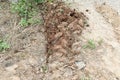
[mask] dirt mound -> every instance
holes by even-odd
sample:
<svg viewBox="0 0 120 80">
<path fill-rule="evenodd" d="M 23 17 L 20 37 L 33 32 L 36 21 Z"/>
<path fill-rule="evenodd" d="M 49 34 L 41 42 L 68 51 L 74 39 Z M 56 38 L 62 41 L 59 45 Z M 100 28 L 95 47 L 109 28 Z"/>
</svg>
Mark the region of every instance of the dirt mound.
<svg viewBox="0 0 120 80">
<path fill-rule="evenodd" d="M 64 3 L 60 2 L 55 3 L 57 4 L 51 4 L 47 5 L 46 15 L 44 17 L 44 22 L 45 20 L 44 24 L 46 32 L 46 38 L 48 42 L 47 47 L 47 53 L 48 59 L 50 55 L 53 55 L 58 54 L 62 56 L 64 55 L 65 56 L 72 55 L 76 53 L 72 50 L 72 46 L 75 41 L 75 35 L 80 35 L 82 31 L 82 30 L 84 27 L 85 20 L 86 18 L 84 14 L 83 13 L 79 13 L 75 10 L 72 10 L 64 5 Z"/>
</svg>

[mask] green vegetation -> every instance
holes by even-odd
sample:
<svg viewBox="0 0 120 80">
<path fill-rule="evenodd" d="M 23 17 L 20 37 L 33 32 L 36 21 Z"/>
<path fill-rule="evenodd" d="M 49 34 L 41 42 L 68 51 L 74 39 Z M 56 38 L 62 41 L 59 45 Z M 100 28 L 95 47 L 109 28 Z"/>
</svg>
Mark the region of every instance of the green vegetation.
<svg viewBox="0 0 120 80">
<path fill-rule="evenodd" d="M 5 41 L 1 40 L 0 41 L 0 52 L 5 51 L 5 50 L 10 48 L 10 47 Z"/>
<path fill-rule="evenodd" d="M 47 71 L 47 66 L 42 66 L 42 71 L 45 72 Z"/>
<path fill-rule="evenodd" d="M 38 5 L 38 4 L 42 4 L 46 2 L 51 2 L 54 0 L 20 0 L 16 3 L 14 3 L 10 6 L 12 6 L 12 12 L 14 12 L 18 13 L 20 17 L 20 22 L 18 23 L 22 26 L 27 26 L 33 24 L 41 23 L 41 19 L 38 17 L 40 12 L 38 11 L 40 11 Z"/>
<path fill-rule="evenodd" d="M 84 77 L 79 80 L 94 80 L 89 77 Z"/>
<path fill-rule="evenodd" d="M 94 40 L 89 40 L 86 45 L 83 46 L 83 48 L 86 48 L 95 49 L 96 47 Z"/>
</svg>

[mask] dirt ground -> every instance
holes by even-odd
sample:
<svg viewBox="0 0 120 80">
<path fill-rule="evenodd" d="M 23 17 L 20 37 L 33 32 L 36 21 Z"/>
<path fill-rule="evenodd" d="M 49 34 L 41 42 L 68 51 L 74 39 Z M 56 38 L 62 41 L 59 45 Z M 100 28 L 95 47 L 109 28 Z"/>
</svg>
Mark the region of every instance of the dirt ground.
<svg viewBox="0 0 120 80">
<path fill-rule="evenodd" d="M 84 0 L 85 1 L 77 0 L 67 0 L 65 5 L 62 3 L 58 4 L 54 4 L 48 5 L 47 11 L 45 16 L 43 17 L 45 21 L 43 25 L 30 26 L 26 28 L 18 26 L 18 16 L 10 12 L 10 7 L 9 3 L 4 2 L 0 2 L 0 37 L 10 44 L 10 49 L 4 52 L 0 52 L 0 80 L 120 80 L 120 36 L 120 20 L 119 11 L 108 1 L 90 0 L 92 1 Z"/>
</svg>

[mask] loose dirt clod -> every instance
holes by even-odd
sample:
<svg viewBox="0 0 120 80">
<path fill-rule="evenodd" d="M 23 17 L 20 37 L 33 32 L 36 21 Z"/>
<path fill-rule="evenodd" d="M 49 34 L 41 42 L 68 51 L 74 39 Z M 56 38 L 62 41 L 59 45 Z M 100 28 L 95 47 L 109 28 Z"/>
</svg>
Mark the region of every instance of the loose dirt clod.
<svg viewBox="0 0 120 80">
<path fill-rule="evenodd" d="M 71 45 L 72 47 L 73 42 L 75 42 L 74 34 L 75 35 L 77 35 L 81 33 L 82 29 L 83 27 L 84 29 L 85 15 L 83 13 L 79 13 L 75 11 L 77 10 L 72 10 L 64 5 L 65 4 L 61 2 L 57 2 L 59 3 L 51 4 L 47 5 L 47 8 L 46 13 L 44 17 L 44 21 L 45 21 L 44 23 L 47 41 L 48 41 L 47 48 L 47 55 L 49 59 L 49 56 L 55 53 L 66 55 L 69 55 L 71 53 L 75 53 L 72 50 Z"/>
</svg>

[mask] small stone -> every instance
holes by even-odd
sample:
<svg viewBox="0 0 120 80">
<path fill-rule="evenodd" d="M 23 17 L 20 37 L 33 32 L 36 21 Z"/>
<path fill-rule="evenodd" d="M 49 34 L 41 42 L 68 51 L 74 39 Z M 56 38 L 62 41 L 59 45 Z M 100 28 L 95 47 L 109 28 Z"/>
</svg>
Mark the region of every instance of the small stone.
<svg viewBox="0 0 120 80">
<path fill-rule="evenodd" d="M 80 70 L 86 67 L 86 64 L 82 61 L 78 62 L 75 62 L 75 63 L 79 70 L 80 68 Z"/>
<path fill-rule="evenodd" d="M 8 67 L 13 65 L 14 63 L 10 61 L 6 62 L 5 63 L 5 67 Z"/>
<path fill-rule="evenodd" d="M 8 67 L 6 67 L 6 70 L 11 72 L 15 72 L 15 69 L 19 66 L 16 64 L 13 65 Z"/>
</svg>

